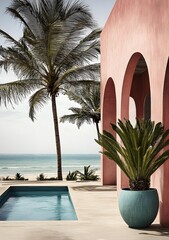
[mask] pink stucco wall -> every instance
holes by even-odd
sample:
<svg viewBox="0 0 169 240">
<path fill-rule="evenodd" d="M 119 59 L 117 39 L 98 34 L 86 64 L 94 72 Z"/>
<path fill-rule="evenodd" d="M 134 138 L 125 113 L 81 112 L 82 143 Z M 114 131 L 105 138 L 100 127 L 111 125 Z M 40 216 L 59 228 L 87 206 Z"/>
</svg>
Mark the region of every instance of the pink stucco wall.
<svg viewBox="0 0 169 240">
<path fill-rule="evenodd" d="M 157 121 L 163 122 L 165 128 L 169 128 L 169 117 L 168 113 L 169 105 L 169 68 L 167 64 L 169 55 L 169 0 L 117 0 L 111 13 L 101 34 L 101 95 L 102 125 L 102 129 L 110 130 L 110 122 L 115 122 L 118 118 L 122 119 L 129 118 L 129 96 L 133 97 L 136 103 L 136 107 L 137 117 L 143 117 L 144 98 L 150 91 L 151 101 L 151 119 Z M 152 176 L 152 186 L 157 188 L 160 196 L 160 209 L 159 220 L 162 225 L 169 226 L 169 190 L 168 186 L 169 180 L 169 161 Z M 127 179 L 118 168 L 116 178 L 116 167 L 111 161 L 103 157 L 102 162 L 103 184 L 111 184 L 117 182 L 118 187 L 123 187 L 128 185 Z M 140 77 L 140 87 L 134 82 L 133 75 L 140 57 L 144 57 L 148 70 L 148 75 Z M 107 87 L 107 84 L 112 86 Z"/>
</svg>

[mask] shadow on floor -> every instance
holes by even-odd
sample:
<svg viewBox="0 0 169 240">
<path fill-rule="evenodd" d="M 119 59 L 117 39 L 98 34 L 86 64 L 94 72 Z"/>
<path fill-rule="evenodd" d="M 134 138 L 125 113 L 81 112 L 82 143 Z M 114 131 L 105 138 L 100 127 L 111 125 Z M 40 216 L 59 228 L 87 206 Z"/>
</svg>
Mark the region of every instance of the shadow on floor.
<svg viewBox="0 0 169 240">
<path fill-rule="evenodd" d="M 94 192 L 99 191 L 97 192 L 106 191 L 116 191 L 117 189 L 117 187 L 115 186 L 101 186 L 95 185 L 89 186 L 91 185 L 87 185 L 83 186 L 80 186 L 72 187 L 73 190 L 78 191 L 96 191 Z"/>
<path fill-rule="evenodd" d="M 169 237 L 169 228 L 164 228 L 160 226 L 162 225 L 158 224 L 152 224 L 150 228 L 144 229 L 144 231 L 139 233 L 140 235 L 151 236 L 158 236 L 165 237 Z"/>
</svg>

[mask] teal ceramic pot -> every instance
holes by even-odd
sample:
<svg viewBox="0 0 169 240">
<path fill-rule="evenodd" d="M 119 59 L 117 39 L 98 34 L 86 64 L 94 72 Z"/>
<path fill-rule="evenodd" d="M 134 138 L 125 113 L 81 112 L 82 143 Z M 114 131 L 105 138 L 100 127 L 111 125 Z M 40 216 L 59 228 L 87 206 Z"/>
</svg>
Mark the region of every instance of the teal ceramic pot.
<svg viewBox="0 0 169 240">
<path fill-rule="evenodd" d="M 150 226 L 151 224 L 155 219 L 157 215 L 159 206 L 159 200 L 157 191 L 158 190 L 150 188 L 152 189 L 141 191 L 132 191 L 128 189 L 124 189 L 120 190 L 119 195 L 119 209 L 122 217 L 129 227 L 134 228 L 146 228 Z"/>
</svg>

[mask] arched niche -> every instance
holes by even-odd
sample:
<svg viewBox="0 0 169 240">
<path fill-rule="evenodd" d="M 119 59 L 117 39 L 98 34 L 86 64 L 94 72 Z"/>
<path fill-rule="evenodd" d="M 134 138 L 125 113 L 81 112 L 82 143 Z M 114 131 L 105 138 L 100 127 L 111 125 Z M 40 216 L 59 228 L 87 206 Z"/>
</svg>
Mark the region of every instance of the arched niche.
<svg viewBox="0 0 169 240">
<path fill-rule="evenodd" d="M 150 102 L 151 104 L 150 97 L 150 87 L 148 69 L 146 62 L 142 54 L 138 52 L 132 55 L 127 65 L 122 88 L 121 103 L 121 120 L 128 119 L 130 118 L 131 113 L 132 109 L 130 109 L 130 97 L 133 98 L 135 105 L 135 115 L 137 119 L 150 118 L 150 108 L 151 110 Z M 122 173 L 120 171 L 121 176 L 118 175 L 118 177 L 121 187 L 127 187 L 128 185 L 128 180 L 126 176 Z"/>
<path fill-rule="evenodd" d="M 162 167 L 163 171 L 161 172 L 164 173 L 160 177 L 162 183 L 161 186 L 162 187 L 161 194 L 160 213 L 160 222 L 162 226 L 167 227 L 169 226 L 169 200 L 168 202 L 169 196 L 169 191 L 168 187 L 169 177 L 169 161 L 166 161 Z M 168 115 L 169 109 L 169 60 L 168 60 L 166 68 L 165 78 L 164 80 L 163 99 L 163 122 L 165 129 L 169 129 L 169 113 Z"/>
<path fill-rule="evenodd" d="M 107 131 L 112 132 L 111 123 L 116 123 L 116 97 L 115 86 L 112 78 L 109 78 L 107 81 L 104 91 L 103 97 L 102 116 L 102 129 Z M 102 155 L 102 183 L 105 185 L 116 184 L 116 164 L 111 160 L 106 157 L 107 156 Z"/>
<path fill-rule="evenodd" d="M 121 105 L 121 119 L 125 119 L 123 118 L 129 119 L 129 100 L 131 96 L 134 99 L 136 107 L 136 117 L 139 119 L 146 118 L 150 118 L 151 112 L 151 101 L 149 77 L 147 65 L 145 60 L 142 54 L 140 53 L 136 53 L 134 54 L 133 54 L 128 63 L 124 78 L 122 90 Z"/>
</svg>

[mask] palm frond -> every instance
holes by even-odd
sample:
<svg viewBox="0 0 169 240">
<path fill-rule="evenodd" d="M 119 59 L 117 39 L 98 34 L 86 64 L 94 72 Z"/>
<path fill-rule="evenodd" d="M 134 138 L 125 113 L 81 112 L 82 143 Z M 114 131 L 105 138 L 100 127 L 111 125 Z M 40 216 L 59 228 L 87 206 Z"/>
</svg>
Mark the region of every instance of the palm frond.
<svg viewBox="0 0 169 240">
<path fill-rule="evenodd" d="M 70 100 L 75 102 L 84 107 L 86 104 L 85 103 L 85 99 L 84 101 L 83 95 L 78 94 L 72 91 L 68 91 L 67 93 L 66 91 L 66 95 L 68 95 L 68 97 Z"/>
<path fill-rule="evenodd" d="M 32 2 L 28 0 L 21 1 L 19 0 L 13 0 L 12 4 L 7 9 L 7 13 L 8 13 L 14 18 L 22 23 L 23 25 L 24 26 L 29 29 L 29 31 L 36 35 L 37 33 L 38 35 L 41 29 L 41 25 L 39 24 L 38 23 L 38 17 L 37 19 L 38 13 L 38 5 L 34 1 Z"/>
<path fill-rule="evenodd" d="M 19 45 L 20 46 L 19 42 L 16 40 L 10 35 L 1 29 L 0 30 L 0 35 L 5 38 L 7 42 L 13 45 L 14 44 L 15 45 Z"/>
<path fill-rule="evenodd" d="M 95 174 L 95 173 L 97 169 L 90 169 L 91 166 L 90 165 L 88 166 L 84 166 L 84 171 L 83 173 L 79 171 L 76 171 L 78 175 L 79 175 L 81 180 L 93 180 L 97 181 L 99 178 L 99 176 Z"/>
<path fill-rule="evenodd" d="M 69 99 L 75 102 L 81 106 L 79 107 L 73 107 L 68 109 L 73 112 L 72 113 L 72 114 L 62 116 L 60 120 L 62 122 L 68 121 L 74 124 L 75 122 L 79 128 L 83 123 L 91 124 L 89 123 L 99 123 L 100 119 L 100 85 L 98 84 L 82 84 L 75 88 L 71 88 L 71 90 L 66 92 L 67 96 L 68 94 Z"/>
<path fill-rule="evenodd" d="M 81 81 L 85 79 L 92 80 L 94 79 L 97 80 L 100 78 L 100 64 L 98 63 L 94 63 L 96 64 L 85 65 L 87 66 L 75 67 L 68 70 L 58 79 L 58 83 L 64 83 L 62 84 L 70 83 L 71 85 L 71 81 Z"/>
<path fill-rule="evenodd" d="M 68 115 L 64 115 L 60 118 L 60 122 L 65 123 L 67 121 L 73 124 L 75 123 L 77 118 L 78 118 L 78 114 L 66 114 Z"/>
<path fill-rule="evenodd" d="M 47 102 L 49 100 L 49 96 L 46 90 L 46 88 L 41 88 L 41 89 L 37 91 L 30 97 L 29 104 L 30 108 L 29 112 L 29 116 L 33 122 L 35 119 L 35 117 L 36 111 L 43 107 Z"/>
<path fill-rule="evenodd" d="M 17 104 L 27 97 L 31 92 L 38 88 L 39 88 L 40 84 L 36 79 L 31 79 L 27 80 L 21 80 L 8 83 L 4 84 L 0 84 L 0 104 L 4 104 L 6 107 L 9 102 L 12 106 L 12 102 L 14 102 L 16 104 Z"/>
<path fill-rule="evenodd" d="M 33 57 L 22 44 L 22 48 L 14 47 L 3 48 L 1 45 L 0 50 L 0 68 L 2 68 L 3 67 L 6 72 L 12 69 L 18 77 L 19 78 L 39 78 L 42 74 L 39 69 L 39 67 L 36 61 Z M 24 47 L 24 51 L 23 49 Z"/>
<path fill-rule="evenodd" d="M 64 115 L 60 118 L 60 122 L 64 122 L 63 123 L 67 121 L 73 124 L 76 123 L 77 127 L 80 128 L 82 124 L 86 123 L 89 124 L 92 122 L 92 119 L 88 116 L 86 112 L 82 111 L 82 109 L 81 108 L 77 108 L 73 107 L 68 109 L 71 110 L 73 113 L 72 114 Z"/>
<path fill-rule="evenodd" d="M 60 49 L 61 53 L 61 57 L 60 54 L 56 55 L 56 59 L 54 60 L 58 63 L 59 61 L 59 66 L 58 71 L 62 71 L 66 69 L 71 68 L 74 66 L 79 66 L 83 65 L 87 63 L 88 65 L 92 61 L 96 59 L 98 59 L 98 53 L 100 53 L 100 43 L 99 38 L 101 30 L 99 29 L 95 29 L 85 37 L 78 42 L 76 40 L 76 44 L 74 48 L 72 48 L 73 45 L 71 44 L 71 49 L 69 53 L 67 52 L 66 51 L 64 56 L 64 49 Z M 70 39 L 66 39 L 65 42 L 67 45 L 67 41 Z"/>
</svg>

